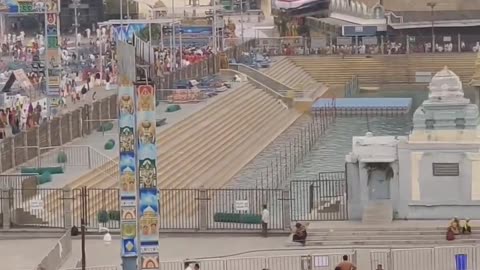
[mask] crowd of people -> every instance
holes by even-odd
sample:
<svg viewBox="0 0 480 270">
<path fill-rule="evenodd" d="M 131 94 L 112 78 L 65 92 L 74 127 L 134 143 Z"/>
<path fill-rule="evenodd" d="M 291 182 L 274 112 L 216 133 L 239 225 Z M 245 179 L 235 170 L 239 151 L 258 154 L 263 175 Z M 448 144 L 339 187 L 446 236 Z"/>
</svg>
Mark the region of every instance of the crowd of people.
<svg viewBox="0 0 480 270">
<path fill-rule="evenodd" d="M 34 103 L 30 102 L 24 103 L 19 101 L 19 97 L 16 97 L 17 99 L 14 106 L 9 108 L 4 109 L 0 109 L 0 139 L 4 139 L 10 134 L 15 135 L 23 130 L 35 127 L 44 122 L 47 118 L 45 104 L 43 105 L 38 102 Z"/>
<path fill-rule="evenodd" d="M 171 72 L 188 66 L 194 64 L 201 62 L 209 57 L 213 54 L 213 49 L 209 46 L 198 46 L 194 45 L 188 46 L 188 44 L 186 48 L 185 45 L 181 50 L 179 49 L 172 50 L 169 48 L 158 48 L 154 49 L 155 61 L 155 69 L 157 76 L 162 76 Z M 174 58 L 175 60 L 171 59 Z"/>
<path fill-rule="evenodd" d="M 278 39 L 267 45 L 261 45 L 257 48 L 264 53 L 272 56 L 279 55 L 303 55 L 307 54 L 312 55 L 363 55 L 386 54 L 390 55 L 395 54 L 406 54 L 407 52 L 416 53 L 432 53 L 432 43 L 428 42 L 416 44 L 410 44 L 408 50 L 406 45 L 400 42 L 388 41 L 384 43 L 383 51 L 381 45 L 370 45 L 359 43 L 358 45 L 354 44 L 345 45 L 337 44 L 330 44 L 323 47 L 313 47 L 309 44 L 304 42 L 299 39 L 296 41 L 288 40 L 292 38 L 287 38 L 285 41 Z M 462 52 L 480 52 L 480 42 L 476 42 L 476 44 L 472 46 L 467 46 L 465 42 L 461 41 L 459 49 L 455 46 L 459 46 L 451 42 L 439 43 L 435 44 L 435 52 L 439 53 Z"/>
</svg>

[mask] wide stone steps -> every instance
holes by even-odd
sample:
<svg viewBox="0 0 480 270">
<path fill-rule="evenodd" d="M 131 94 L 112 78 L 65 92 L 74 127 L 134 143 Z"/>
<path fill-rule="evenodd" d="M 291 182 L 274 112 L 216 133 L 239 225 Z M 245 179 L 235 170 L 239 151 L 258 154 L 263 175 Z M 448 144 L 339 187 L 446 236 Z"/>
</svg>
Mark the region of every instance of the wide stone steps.
<svg viewBox="0 0 480 270">
<path fill-rule="evenodd" d="M 165 153 L 160 153 L 160 158 L 157 183 L 163 188 L 198 188 L 202 185 L 206 188 L 221 188 L 229 181 L 231 177 L 253 158 L 277 136 L 299 117 L 298 113 L 288 109 L 285 105 L 262 90 L 256 88 L 249 84 L 242 89 L 243 94 L 232 93 L 230 98 L 223 99 L 222 104 L 216 108 L 204 111 L 208 116 L 195 116 L 196 121 L 184 121 L 181 125 L 187 125 L 191 128 L 180 126 L 176 129 L 179 134 L 171 133 L 161 141 L 171 145 L 163 147 L 169 150 Z M 193 215 L 196 208 L 196 198 L 187 196 L 183 193 L 172 192 L 162 195 L 161 202 L 164 223 L 175 222 L 175 218 L 181 213 L 183 217 Z M 89 203 L 106 209 L 116 209 L 118 202 L 114 196 L 97 196 L 89 199 Z M 117 181 L 103 181 L 95 183 L 94 187 L 108 188 L 118 186 Z M 88 215 L 94 218 L 100 208 L 90 207 Z M 181 195 L 181 203 L 177 202 Z"/>
<path fill-rule="evenodd" d="M 370 227 L 364 224 L 354 227 L 344 227 L 332 225 L 332 229 L 324 228 L 307 228 L 308 236 L 307 241 L 307 245 L 312 246 L 375 246 L 390 247 L 413 246 L 424 247 L 428 246 L 443 245 L 474 244 L 480 243 L 480 231 L 476 231 L 474 224 L 472 234 L 468 235 L 456 235 L 455 241 L 446 241 L 446 235 L 448 220 L 444 227 L 408 226 L 391 226 L 371 225 Z M 289 240 L 287 245 L 297 245 Z"/>
<path fill-rule="evenodd" d="M 214 167 L 205 171 L 205 174 L 200 177 L 200 184 L 213 188 L 223 188 L 229 182 L 231 178 L 266 147 L 288 127 L 294 122 L 299 115 L 286 109 L 275 111 L 274 109 L 268 116 L 264 118 L 264 123 L 259 125 L 252 130 L 253 136 L 244 141 L 240 147 L 232 148 L 228 155 L 218 156 Z M 196 207 L 185 207 L 189 204 L 183 204 L 183 207 L 176 211 L 171 211 L 177 215 L 181 213 L 191 216 L 196 211 Z M 212 209 L 212 211 L 225 211 L 225 207 L 221 209 Z M 187 198 L 193 202 L 189 205 L 196 205 L 191 198 Z M 246 146 L 251 144 L 251 148 Z"/>
<path fill-rule="evenodd" d="M 349 80 L 355 75 L 359 77 L 361 84 L 366 85 L 371 84 L 375 85 L 382 84 L 396 84 L 415 83 L 415 72 L 436 72 L 447 66 L 459 76 L 464 83 L 470 80 L 474 70 L 475 55 L 470 53 L 464 53 L 462 54 L 444 54 L 388 56 L 382 56 L 376 55 L 368 58 L 364 56 L 348 56 L 344 58 L 327 56 L 299 56 L 289 57 L 293 63 L 302 68 L 316 80 L 322 82 L 332 85 L 339 84 L 343 84 Z"/>
<path fill-rule="evenodd" d="M 219 97 L 211 105 L 207 106 L 191 116 L 181 121 L 157 134 L 157 142 L 161 142 L 157 148 L 160 148 L 160 154 L 168 149 L 171 149 L 181 145 L 184 139 L 185 132 L 195 127 L 197 123 L 209 118 L 213 115 L 219 115 L 235 101 L 240 96 L 251 90 L 256 89 L 251 85 L 246 83 L 231 91 L 231 92 Z M 88 172 L 69 185 L 72 189 L 84 186 L 91 188 L 97 188 L 102 189 L 119 187 L 118 178 L 118 158 L 113 161 L 106 163 L 94 170 Z M 117 205 L 109 206 L 113 203 L 105 201 L 112 201 L 115 196 L 90 196 L 88 203 L 92 206 L 98 206 L 91 209 L 117 209 Z M 44 199 L 45 205 L 51 213 L 56 213 L 62 205 L 53 203 L 61 199 L 59 193 L 53 194 Z M 73 206 L 79 210 L 80 205 Z M 177 155 L 182 153 L 176 153 Z"/>
<path fill-rule="evenodd" d="M 287 57 L 283 57 L 278 59 L 272 66 L 264 71 L 265 74 L 294 89 L 297 97 L 304 96 L 303 89 L 307 92 L 313 92 L 323 86 L 317 81 L 308 73 L 302 68 L 298 66 Z M 304 93 L 307 95 L 309 93 Z"/>
</svg>

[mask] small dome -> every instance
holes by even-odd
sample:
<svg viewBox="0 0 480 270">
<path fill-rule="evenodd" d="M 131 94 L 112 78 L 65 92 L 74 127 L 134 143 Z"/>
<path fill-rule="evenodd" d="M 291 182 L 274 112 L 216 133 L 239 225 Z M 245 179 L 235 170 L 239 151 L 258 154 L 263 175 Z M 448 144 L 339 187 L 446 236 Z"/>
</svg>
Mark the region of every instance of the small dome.
<svg viewBox="0 0 480 270">
<path fill-rule="evenodd" d="M 429 99 L 439 100 L 450 99 L 463 98 L 464 96 L 463 88 L 462 83 L 459 77 L 445 66 L 442 70 L 435 74 L 429 85 L 430 94 L 429 92 Z"/>
</svg>

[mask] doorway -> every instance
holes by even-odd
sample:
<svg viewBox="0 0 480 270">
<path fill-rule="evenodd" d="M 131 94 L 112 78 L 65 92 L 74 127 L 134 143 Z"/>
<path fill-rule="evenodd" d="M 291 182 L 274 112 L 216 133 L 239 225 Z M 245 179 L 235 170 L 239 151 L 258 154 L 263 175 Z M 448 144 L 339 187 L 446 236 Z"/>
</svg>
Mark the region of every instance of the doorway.
<svg viewBox="0 0 480 270">
<path fill-rule="evenodd" d="M 376 169 L 378 170 L 372 170 L 370 173 L 368 181 L 369 197 L 370 200 L 387 200 L 391 198 L 390 195 L 390 178 L 387 177 L 387 175 L 386 171 Z"/>
</svg>

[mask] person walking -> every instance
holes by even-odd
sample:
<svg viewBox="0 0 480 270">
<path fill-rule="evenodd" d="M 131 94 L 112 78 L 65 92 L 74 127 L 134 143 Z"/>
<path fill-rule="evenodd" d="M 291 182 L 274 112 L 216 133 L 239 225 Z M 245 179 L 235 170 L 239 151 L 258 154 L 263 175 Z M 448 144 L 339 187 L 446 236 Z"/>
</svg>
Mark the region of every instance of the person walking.
<svg viewBox="0 0 480 270">
<path fill-rule="evenodd" d="M 270 219 L 270 214 L 267 208 L 267 205 L 263 205 L 262 218 L 262 235 L 263 237 L 267 237 L 268 224 Z"/>
</svg>

